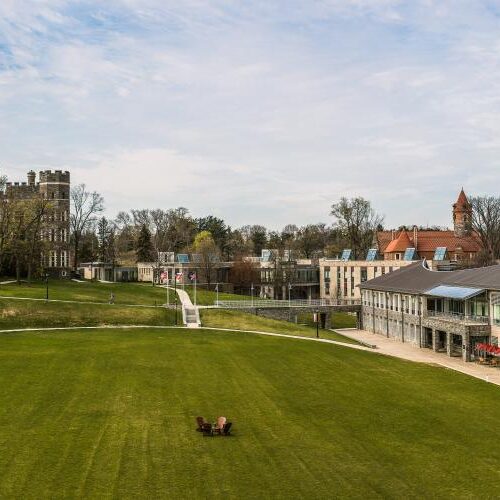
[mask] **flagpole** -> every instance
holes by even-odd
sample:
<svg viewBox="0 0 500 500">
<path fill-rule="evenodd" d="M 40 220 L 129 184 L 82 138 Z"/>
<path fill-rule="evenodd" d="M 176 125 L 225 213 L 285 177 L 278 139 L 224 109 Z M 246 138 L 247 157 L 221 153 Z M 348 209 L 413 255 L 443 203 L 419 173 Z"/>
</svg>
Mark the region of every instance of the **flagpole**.
<svg viewBox="0 0 500 500">
<path fill-rule="evenodd" d="M 196 308 L 197 302 L 197 276 L 195 273 L 194 288 L 194 304 Z"/>
</svg>

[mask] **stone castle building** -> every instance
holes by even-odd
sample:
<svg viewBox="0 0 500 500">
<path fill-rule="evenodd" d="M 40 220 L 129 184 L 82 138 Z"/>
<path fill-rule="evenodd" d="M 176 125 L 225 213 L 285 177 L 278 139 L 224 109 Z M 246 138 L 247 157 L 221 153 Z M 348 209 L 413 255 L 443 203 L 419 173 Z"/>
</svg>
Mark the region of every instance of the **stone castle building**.
<svg viewBox="0 0 500 500">
<path fill-rule="evenodd" d="M 41 257 L 41 267 L 50 275 L 56 277 L 64 277 L 68 275 L 70 270 L 70 173 L 66 171 L 39 171 L 39 178 L 37 183 L 35 171 L 30 171 L 27 175 L 27 182 L 7 182 L 4 196 L 8 199 L 22 199 L 26 200 L 34 198 L 41 197 L 49 202 L 49 207 L 43 218 L 41 230 L 41 239 L 45 244 L 45 249 Z"/>
</svg>

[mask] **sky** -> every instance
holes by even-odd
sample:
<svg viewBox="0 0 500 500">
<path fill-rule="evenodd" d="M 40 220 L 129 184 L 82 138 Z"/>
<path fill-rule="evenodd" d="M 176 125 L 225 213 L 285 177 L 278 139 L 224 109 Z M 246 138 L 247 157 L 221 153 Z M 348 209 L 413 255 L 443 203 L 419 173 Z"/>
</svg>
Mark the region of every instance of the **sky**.
<svg viewBox="0 0 500 500">
<path fill-rule="evenodd" d="M 104 195 L 108 217 L 132 208 L 189 208 L 193 216 L 216 215 L 234 227 L 258 223 L 277 230 L 286 224 L 331 223 L 330 206 L 343 196 L 368 198 L 389 227 L 413 224 L 451 226 L 451 207 L 463 185 L 468 194 L 500 195 L 500 1 L 366 0 L 244 0 L 0 0 L 0 172 L 13 181 L 24 180 L 27 170 L 70 169 L 73 183 L 82 183 Z"/>
</svg>

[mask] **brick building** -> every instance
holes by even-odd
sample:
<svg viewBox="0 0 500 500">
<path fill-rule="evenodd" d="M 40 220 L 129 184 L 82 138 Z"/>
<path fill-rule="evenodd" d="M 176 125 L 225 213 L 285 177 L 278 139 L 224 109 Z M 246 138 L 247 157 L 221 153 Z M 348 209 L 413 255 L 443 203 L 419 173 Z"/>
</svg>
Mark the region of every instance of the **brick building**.
<svg viewBox="0 0 500 500">
<path fill-rule="evenodd" d="M 478 238 L 471 229 L 470 224 L 472 216 L 472 208 L 463 189 L 462 189 L 457 200 L 453 205 L 453 230 L 420 230 L 415 227 L 410 231 L 405 230 L 399 231 L 378 231 L 376 237 L 376 245 L 380 254 L 387 260 L 402 260 L 407 248 L 415 248 L 418 257 L 433 260 L 438 248 L 444 249 L 443 260 L 455 263 L 459 265 L 466 265 L 472 263 L 481 249 L 481 244 Z"/>
</svg>

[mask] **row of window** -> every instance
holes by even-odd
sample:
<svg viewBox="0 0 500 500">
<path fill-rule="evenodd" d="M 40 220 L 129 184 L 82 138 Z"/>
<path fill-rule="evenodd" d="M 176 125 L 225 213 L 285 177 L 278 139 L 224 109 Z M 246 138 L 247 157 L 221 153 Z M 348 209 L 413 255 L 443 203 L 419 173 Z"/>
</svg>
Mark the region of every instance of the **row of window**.
<svg viewBox="0 0 500 500">
<path fill-rule="evenodd" d="M 69 237 L 68 230 L 64 228 L 60 228 L 56 229 L 52 228 L 54 229 L 44 230 L 41 231 L 41 238 L 43 241 L 58 242 L 69 242 Z"/>
<path fill-rule="evenodd" d="M 382 309 L 386 309 L 398 312 L 404 312 L 408 314 L 418 315 L 421 313 L 422 307 L 417 296 L 399 294 L 395 293 L 376 292 L 362 291 L 362 301 L 363 305 Z"/>
<path fill-rule="evenodd" d="M 55 251 L 51 251 L 48 256 L 48 267 L 69 267 L 69 256 L 68 251 L 64 250 L 59 252 Z"/>
<path fill-rule="evenodd" d="M 43 217 L 43 221 L 48 222 L 68 222 L 69 218 L 69 212 L 66 210 L 61 212 L 57 211 L 51 211 L 48 213 Z"/>
</svg>

